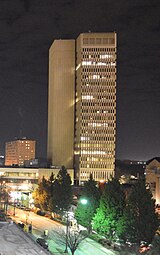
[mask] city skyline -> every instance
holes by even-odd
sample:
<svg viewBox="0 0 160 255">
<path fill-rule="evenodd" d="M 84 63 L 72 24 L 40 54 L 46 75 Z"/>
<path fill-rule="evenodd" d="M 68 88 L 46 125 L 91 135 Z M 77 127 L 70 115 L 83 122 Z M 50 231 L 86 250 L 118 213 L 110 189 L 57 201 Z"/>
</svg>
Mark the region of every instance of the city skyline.
<svg viewBox="0 0 160 255">
<path fill-rule="evenodd" d="M 15 0 L 14 2 L 6 1 L 0 3 L 1 16 L 0 25 L 1 36 L 0 39 L 0 66 L 1 74 L 0 78 L 1 100 L 1 105 L 0 116 L 1 120 L 0 133 L 0 153 L 4 155 L 4 146 L 5 142 L 12 140 L 21 134 L 30 139 L 35 139 L 37 142 L 37 156 L 42 157 L 46 157 L 47 140 L 47 104 L 48 82 L 48 51 L 54 39 L 76 38 L 81 33 L 90 31 L 93 32 L 102 32 L 115 31 L 117 34 L 118 48 L 117 65 L 117 118 L 116 157 L 122 159 L 130 158 L 128 159 L 146 160 L 159 155 L 159 129 L 160 125 L 159 116 L 160 107 L 159 70 L 159 54 L 158 50 L 160 39 L 159 33 L 160 27 L 159 15 L 160 5 L 159 1 L 140 1 L 128 2 L 127 0 L 119 1 L 77 1 L 72 0 L 50 1 L 35 0 L 34 3 L 29 0 L 23 1 Z"/>
</svg>

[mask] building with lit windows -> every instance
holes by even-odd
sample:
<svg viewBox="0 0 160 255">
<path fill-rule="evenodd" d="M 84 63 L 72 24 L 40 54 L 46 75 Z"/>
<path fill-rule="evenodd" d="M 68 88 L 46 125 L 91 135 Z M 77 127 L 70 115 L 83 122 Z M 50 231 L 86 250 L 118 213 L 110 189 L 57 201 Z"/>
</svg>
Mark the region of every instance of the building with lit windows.
<svg viewBox="0 0 160 255">
<path fill-rule="evenodd" d="M 146 183 L 148 184 L 151 191 L 154 199 L 155 199 L 156 203 L 160 205 L 160 157 L 156 157 L 147 161 L 146 168 Z"/>
<path fill-rule="evenodd" d="M 35 157 L 35 141 L 24 138 L 20 139 L 18 139 L 13 141 L 7 142 L 6 141 L 5 148 L 5 166 L 23 166 L 26 159 L 27 160 L 34 159 Z"/>
<path fill-rule="evenodd" d="M 116 33 L 85 33 L 78 36 L 77 40 L 55 40 L 50 48 L 49 57 L 49 97 L 48 120 L 48 158 L 52 165 L 65 165 L 66 168 L 73 168 L 75 171 L 75 179 L 81 183 L 88 180 L 91 173 L 96 181 L 106 180 L 114 175 L 115 163 L 115 144 L 116 122 Z"/>
<path fill-rule="evenodd" d="M 1 188 L 2 186 L 8 191 L 10 195 L 10 199 L 12 202 L 16 201 L 16 203 L 19 199 L 19 202 L 23 203 L 27 196 L 28 198 L 35 189 L 37 187 L 38 183 L 43 177 L 48 180 L 53 172 L 54 178 L 58 175 L 60 168 L 38 168 L 14 167 L 0 167 L 0 184 Z M 71 178 L 72 184 L 74 183 L 74 175 L 73 170 L 67 170 L 67 171 Z"/>
</svg>

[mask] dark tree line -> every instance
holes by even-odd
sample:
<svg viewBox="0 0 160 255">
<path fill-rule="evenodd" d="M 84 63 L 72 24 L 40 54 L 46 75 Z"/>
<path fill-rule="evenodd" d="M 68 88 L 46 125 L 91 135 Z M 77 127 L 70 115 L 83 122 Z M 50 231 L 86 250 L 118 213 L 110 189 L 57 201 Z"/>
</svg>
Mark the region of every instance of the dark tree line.
<svg viewBox="0 0 160 255">
<path fill-rule="evenodd" d="M 37 188 L 33 193 L 34 203 L 35 201 L 35 206 L 41 209 L 42 210 L 47 210 L 62 215 L 66 210 L 67 212 L 72 202 L 72 197 L 73 197 L 72 193 L 71 180 L 70 176 L 67 172 L 66 168 L 63 165 L 56 177 L 54 177 L 53 172 L 51 175 L 49 179 L 50 180 L 47 180 L 43 177 Z"/>
<path fill-rule="evenodd" d="M 98 234 L 105 236 L 108 240 L 113 241 L 119 239 L 136 243 L 140 243 L 140 241 L 145 241 L 150 244 L 159 225 L 158 215 L 155 212 L 155 202 L 149 189 L 146 188 L 145 179 L 139 179 L 132 187 L 128 195 L 126 196 L 123 186 L 119 182 L 117 178 L 113 178 L 106 183 L 102 190 L 97 187 L 97 183 L 93 179 L 91 175 L 89 180 L 85 183 L 83 191 L 75 212 L 75 217 L 78 223 L 88 229 L 89 234 L 93 228 Z M 73 198 L 71 183 L 71 179 L 64 166 L 55 178 L 53 173 L 48 181 L 43 177 L 33 195 L 35 200 L 35 205 L 43 210 L 49 210 L 58 214 L 63 215 L 69 208 L 72 202 L 72 196 Z M 86 204 L 81 204 L 82 198 L 86 200 Z"/>
<path fill-rule="evenodd" d="M 130 192 L 128 196 L 126 196 L 123 187 L 116 178 L 112 178 L 105 186 L 101 195 L 102 196 L 98 195 L 99 190 L 95 184 L 94 180 L 90 179 L 86 184 L 84 188 L 83 194 L 88 201 L 87 205 L 83 205 L 79 202 L 75 215 L 78 223 L 86 227 L 90 230 L 91 226 L 98 234 L 104 235 L 108 240 L 114 241 L 119 239 L 136 243 L 140 243 L 140 241 L 145 241 L 150 244 L 155 235 L 156 230 L 158 229 L 159 223 L 158 217 L 155 211 L 155 202 L 149 189 L 146 188 L 145 180 L 141 179 L 135 183 L 132 187 Z M 93 195 L 95 191 L 95 195 Z"/>
</svg>

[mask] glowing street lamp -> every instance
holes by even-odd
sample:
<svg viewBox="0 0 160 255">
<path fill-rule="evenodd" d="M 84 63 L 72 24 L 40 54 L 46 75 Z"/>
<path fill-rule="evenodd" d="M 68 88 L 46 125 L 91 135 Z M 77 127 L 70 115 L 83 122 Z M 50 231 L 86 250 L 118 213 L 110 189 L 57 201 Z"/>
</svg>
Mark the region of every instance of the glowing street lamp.
<svg viewBox="0 0 160 255">
<path fill-rule="evenodd" d="M 80 198 L 80 203 L 84 205 L 86 205 L 88 203 L 87 199 L 83 198 L 81 200 Z"/>
</svg>

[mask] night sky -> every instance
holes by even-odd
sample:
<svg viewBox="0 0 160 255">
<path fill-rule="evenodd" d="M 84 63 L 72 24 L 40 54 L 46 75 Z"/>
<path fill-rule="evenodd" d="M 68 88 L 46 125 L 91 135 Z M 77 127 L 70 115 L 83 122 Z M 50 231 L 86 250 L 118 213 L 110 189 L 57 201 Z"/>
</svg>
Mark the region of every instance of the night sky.
<svg viewBox="0 0 160 255">
<path fill-rule="evenodd" d="M 160 41 L 160 0 L 39 0 L 0 0 L 0 121 L 0 153 L 4 155 L 4 143 L 22 135 L 28 138 L 35 139 L 37 143 L 36 151 L 37 157 L 46 157 L 47 137 L 47 104 L 48 82 L 48 51 L 54 39 L 75 39 L 81 33 L 90 31 L 93 32 L 109 32 L 116 31 L 118 43 L 117 50 L 117 134 L 116 157 L 119 159 L 130 159 L 147 160 L 155 156 L 160 156 Z"/>
</svg>

